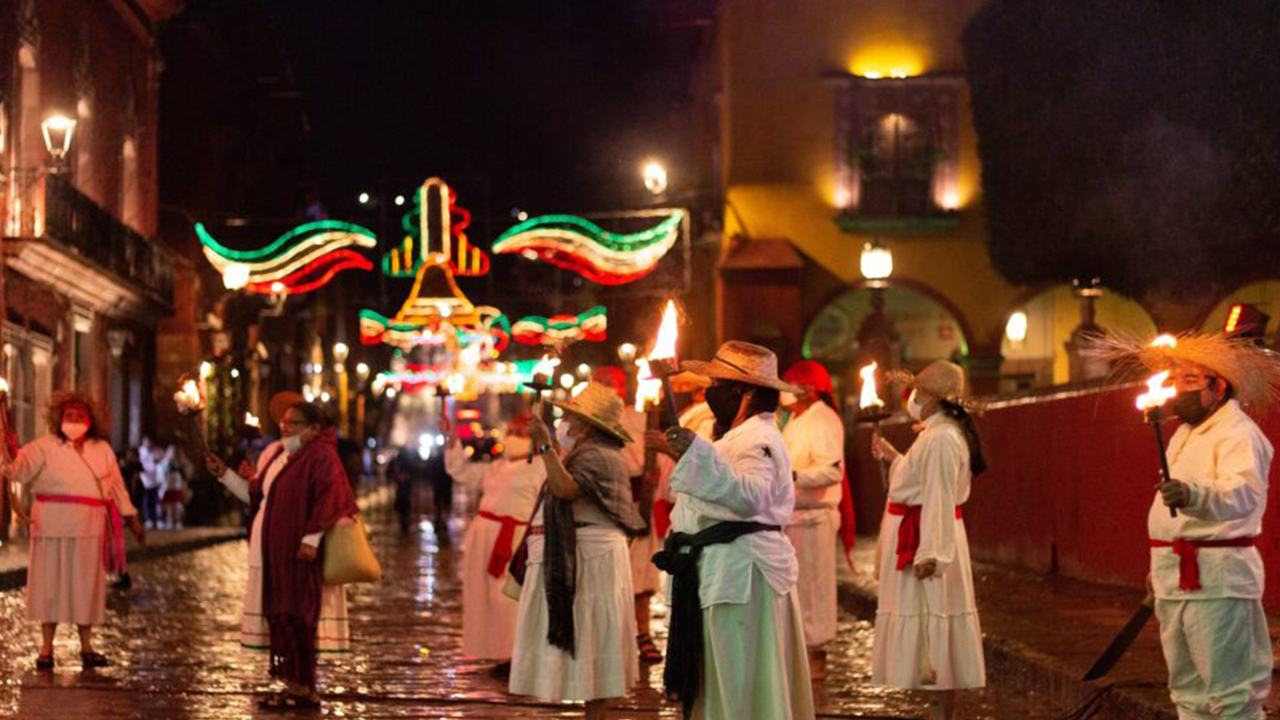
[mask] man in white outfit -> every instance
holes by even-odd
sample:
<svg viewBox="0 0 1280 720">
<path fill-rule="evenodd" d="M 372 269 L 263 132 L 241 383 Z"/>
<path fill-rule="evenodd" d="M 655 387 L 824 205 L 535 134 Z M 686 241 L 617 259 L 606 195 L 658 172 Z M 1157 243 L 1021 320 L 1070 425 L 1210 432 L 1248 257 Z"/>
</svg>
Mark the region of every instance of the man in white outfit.
<svg viewBox="0 0 1280 720">
<path fill-rule="evenodd" d="M 1243 405 L 1260 414 L 1267 411 L 1273 388 L 1280 384 L 1280 368 L 1271 355 L 1218 334 L 1181 336 L 1174 347 L 1147 348 L 1140 355 L 1151 366 L 1172 370 L 1177 394 L 1171 406 L 1183 423 L 1172 436 L 1166 452 L 1171 478 L 1161 484 L 1148 518 L 1152 565 L 1149 580 L 1154 591 L 1171 696 L 1181 720 L 1262 720 L 1274 661 L 1263 605 L 1264 569 L 1256 543 L 1261 532 L 1273 448 L 1252 418 L 1244 413 Z"/>
</svg>

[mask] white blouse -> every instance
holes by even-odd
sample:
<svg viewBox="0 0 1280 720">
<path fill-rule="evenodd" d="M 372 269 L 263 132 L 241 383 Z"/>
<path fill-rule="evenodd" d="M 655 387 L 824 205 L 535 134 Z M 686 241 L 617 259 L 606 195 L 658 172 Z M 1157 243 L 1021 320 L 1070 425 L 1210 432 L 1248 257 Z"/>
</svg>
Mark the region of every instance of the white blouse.
<svg viewBox="0 0 1280 720">
<path fill-rule="evenodd" d="M 6 475 L 25 490 L 28 495 L 62 495 L 113 500 L 122 515 L 126 517 L 136 515 L 123 481 L 115 454 L 107 442 L 95 439 L 87 440 L 79 453 L 70 442 L 51 433 L 23 446 L 14 462 L 5 469 Z M 106 512 L 104 508 L 70 503 L 37 502 L 32 509 L 32 537 L 57 538 L 99 537 L 105 533 Z"/>
</svg>

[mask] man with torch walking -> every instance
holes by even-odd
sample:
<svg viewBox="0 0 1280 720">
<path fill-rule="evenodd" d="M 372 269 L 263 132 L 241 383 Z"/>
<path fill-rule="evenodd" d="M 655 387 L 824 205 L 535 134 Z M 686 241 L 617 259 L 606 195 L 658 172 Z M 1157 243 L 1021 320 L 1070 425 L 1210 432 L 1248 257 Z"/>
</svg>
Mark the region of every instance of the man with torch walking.
<svg viewBox="0 0 1280 720">
<path fill-rule="evenodd" d="M 1255 720 L 1264 717 L 1263 705 L 1270 689 L 1273 660 L 1267 624 L 1261 601 L 1265 573 L 1256 542 L 1261 532 L 1273 447 L 1245 409 L 1261 417 L 1271 410 L 1280 380 L 1280 363 L 1275 354 L 1217 333 L 1164 336 L 1151 345 L 1123 347 L 1123 341 L 1108 341 L 1121 354 L 1137 358 L 1153 370 L 1170 372 L 1176 392 L 1170 406 L 1183 424 L 1173 433 L 1166 451 L 1168 474 L 1162 477 L 1148 515 L 1151 556 L 1150 583 L 1161 628 L 1161 641 L 1169 673 L 1170 694 L 1182 720 Z"/>
</svg>

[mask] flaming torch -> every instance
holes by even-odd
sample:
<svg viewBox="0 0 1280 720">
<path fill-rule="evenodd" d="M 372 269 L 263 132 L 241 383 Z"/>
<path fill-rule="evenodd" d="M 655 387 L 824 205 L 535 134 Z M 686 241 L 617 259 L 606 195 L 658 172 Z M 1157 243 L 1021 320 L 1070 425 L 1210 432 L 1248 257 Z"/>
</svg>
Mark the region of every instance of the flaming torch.
<svg viewBox="0 0 1280 720">
<path fill-rule="evenodd" d="M 873 432 L 878 433 L 881 422 L 890 415 L 878 393 L 876 383 L 877 363 L 874 361 L 858 370 L 862 382 L 859 398 L 859 411 L 857 422 L 862 423 L 870 423 L 873 427 Z M 883 488 L 887 488 L 887 471 L 884 461 L 880 460 L 878 464 Z"/>
<path fill-rule="evenodd" d="M 1166 402 L 1177 394 L 1177 390 L 1172 386 L 1164 385 L 1170 376 L 1170 371 L 1162 371 L 1147 380 L 1147 392 L 1137 396 L 1136 407 L 1143 412 L 1145 422 L 1154 429 L 1162 475 L 1167 482 L 1171 477 L 1162 433 L 1161 424 L 1165 419 L 1163 409 Z M 1170 517 L 1177 517 L 1177 512 L 1175 508 L 1169 507 Z"/>
<path fill-rule="evenodd" d="M 676 347 L 678 338 L 678 313 L 674 300 L 668 300 L 665 307 L 655 343 L 647 358 L 648 372 L 661 381 L 662 394 L 665 399 L 662 409 L 669 415 L 661 423 L 669 427 L 678 423 L 678 414 L 670 381 L 670 376 L 678 371 L 678 363 Z"/>
<path fill-rule="evenodd" d="M 204 430 L 199 419 L 200 413 L 205 410 L 206 404 L 199 380 L 185 374 L 180 380 L 180 388 L 174 395 L 174 400 L 178 413 L 192 425 L 192 436 L 196 443 L 201 456 L 207 451 L 207 446 L 204 436 Z"/>
</svg>

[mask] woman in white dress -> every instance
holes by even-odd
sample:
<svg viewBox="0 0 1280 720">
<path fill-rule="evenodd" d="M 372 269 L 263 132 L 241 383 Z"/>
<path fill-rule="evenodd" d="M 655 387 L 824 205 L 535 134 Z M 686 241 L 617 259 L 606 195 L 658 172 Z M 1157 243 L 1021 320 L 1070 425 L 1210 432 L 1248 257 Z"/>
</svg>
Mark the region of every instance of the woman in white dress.
<svg viewBox="0 0 1280 720">
<path fill-rule="evenodd" d="M 141 543 L 146 534 L 125 488 L 114 453 L 104 437 L 101 416 L 88 396 L 66 392 L 55 394 L 48 410 L 50 433 L 24 446 L 4 473 L 24 491 L 24 497 L 33 501 L 27 587 L 27 618 L 41 623 L 42 644 L 36 665 L 39 670 L 54 669 L 53 644 L 58 623 L 75 623 L 78 627 L 83 668 L 102 667 L 111 663 L 92 647 L 92 628 L 105 620 L 106 577 L 108 569 L 124 572 L 123 522 L 127 522 Z"/>
<path fill-rule="evenodd" d="M 518 602 L 503 592 L 508 564 L 532 514 L 539 490 L 547 478 L 542 461 L 529 462 L 531 447 L 528 428 L 530 415 L 515 417 L 508 425 L 504 439 L 502 457 L 488 462 L 471 462 L 455 434 L 445 450 L 445 468 L 456 482 L 466 487 L 481 489 L 479 511 L 467 528 L 463 543 L 463 625 L 462 652 L 464 656 L 501 661 L 493 670 L 494 677 L 508 678 L 515 637 Z"/>
<path fill-rule="evenodd" d="M 987 469 L 978 437 L 968 410 L 963 370 L 953 363 L 937 360 L 916 376 L 902 375 L 913 388 L 907 411 L 924 427 L 905 455 L 876 433 L 871 440 L 874 457 L 891 461 L 887 510 L 881 525 L 879 548 L 879 592 L 872 671 L 873 683 L 930 692 L 930 720 L 951 720 L 955 715 L 955 691 L 985 686 L 985 668 L 970 558 L 962 508 L 969 497 L 972 477 Z"/>
<path fill-rule="evenodd" d="M 297 451 L 298 427 L 282 425 L 285 412 L 294 405 L 305 401 L 298 393 L 282 392 L 271 398 L 270 409 L 272 419 L 281 429 L 281 439 L 270 443 L 258 457 L 256 465 L 245 460 L 237 471 L 230 470 L 220 458 L 211 454 L 206 455 L 207 468 L 241 502 L 250 504 L 250 481 L 260 476 L 263 480 L 263 499 L 261 505 L 265 507 L 275 480 L 288 462 L 291 452 Z M 248 552 L 249 574 L 242 609 L 240 628 L 240 645 L 246 650 L 257 653 L 267 653 L 270 648 L 270 632 L 263 610 L 263 556 L 262 545 L 264 512 L 258 511 L 252 519 Z M 350 652 L 350 638 L 345 585 L 325 585 L 322 590 L 320 620 L 317 633 L 317 652 L 323 655 Z M 318 548 L 323 534 L 318 533 L 304 538 L 305 542 Z"/>
<path fill-rule="evenodd" d="M 552 701 L 583 701 L 587 720 L 605 718 L 609 699 L 626 696 L 640 676 L 628 542 L 647 530 L 635 508 L 622 451 L 631 437 L 621 425 L 622 403 L 614 391 L 594 381 L 569 403 L 555 403 L 565 411 L 574 447 L 563 460 L 552 450 L 550 430 L 535 416 L 529 428 L 534 448 L 548 475 L 529 529 L 527 568 L 523 578 L 509 688 L 513 694 L 534 696 Z"/>
</svg>

